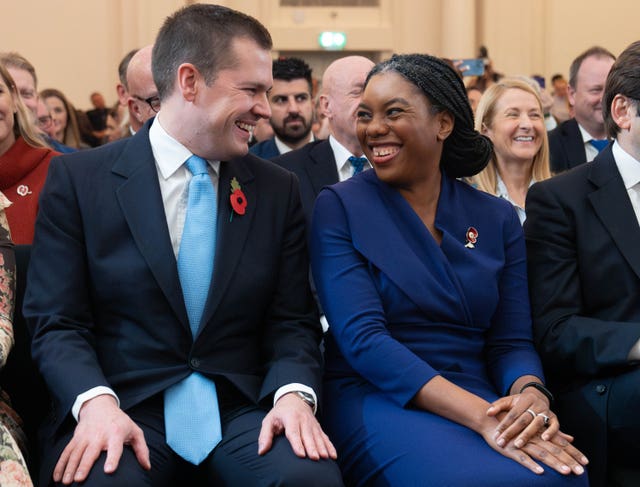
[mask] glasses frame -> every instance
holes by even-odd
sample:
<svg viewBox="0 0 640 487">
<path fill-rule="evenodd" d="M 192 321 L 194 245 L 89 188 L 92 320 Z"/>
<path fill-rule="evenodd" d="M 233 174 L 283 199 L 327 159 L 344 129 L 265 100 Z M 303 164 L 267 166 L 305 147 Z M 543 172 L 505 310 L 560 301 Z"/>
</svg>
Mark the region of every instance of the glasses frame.
<svg viewBox="0 0 640 487">
<path fill-rule="evenodd" d="M 137 95 L 132 95 L 132 97 L 140 101 L 147 103 L 153 112 L 157 114 L 160 109 L 160 100 L 158 95 L 156 95 L 146 98 L 146 99 L 141 97 Z"/>
</svg>

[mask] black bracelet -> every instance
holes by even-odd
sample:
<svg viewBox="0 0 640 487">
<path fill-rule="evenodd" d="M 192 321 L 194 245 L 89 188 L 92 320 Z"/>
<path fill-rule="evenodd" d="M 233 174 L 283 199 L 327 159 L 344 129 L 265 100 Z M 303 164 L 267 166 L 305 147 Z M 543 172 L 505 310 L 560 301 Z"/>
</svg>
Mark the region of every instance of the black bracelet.
<svg viewBox="0 0 640 487">
<path fill-rule="evenodd" d="M 554 398 L 552 394 L 543 384 L 536 382 L 530 382 L 525 384 L 521 387 L 520 392 L 521 394 L 527 387 L 534 387 L 544 395 L 548 399 L 550 407 L 554 404 Z"/>
</svg>

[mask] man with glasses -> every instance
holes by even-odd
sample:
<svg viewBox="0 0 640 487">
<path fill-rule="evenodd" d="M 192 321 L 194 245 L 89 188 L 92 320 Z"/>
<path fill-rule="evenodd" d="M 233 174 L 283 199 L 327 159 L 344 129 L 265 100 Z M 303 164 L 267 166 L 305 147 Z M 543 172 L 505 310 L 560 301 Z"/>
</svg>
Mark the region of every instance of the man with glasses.
<svg viewBox="0 0 640 487">
<path fill-rule="evenodd" d="M 127 71 L 127 81 L 129 93 L 128 105 L 130 116 L 130 129 L 132 134 L 140 130 L 146 121 L 155 116 L 160 108 L 160 100 L 158 96 L 158 91 L 153 79 L 151 64 L 152 49 L 152 45 L 141 48 L 131 59 Z"/>
</svg>

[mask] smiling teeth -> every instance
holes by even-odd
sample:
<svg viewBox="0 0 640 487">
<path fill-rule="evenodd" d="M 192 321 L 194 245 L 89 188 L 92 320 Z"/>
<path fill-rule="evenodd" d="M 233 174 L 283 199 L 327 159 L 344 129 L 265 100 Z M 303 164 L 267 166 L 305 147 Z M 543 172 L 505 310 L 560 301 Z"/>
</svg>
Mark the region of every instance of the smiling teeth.
<svg viewBox="0 0 640 487">
<path fill-rule="evenodd" d="M 397 152 L 399 150 L 396 148 L 374 148 L 373 151 L 374 156 L 379 157 L 390 155 Z"/>
<path fill-rule="evenodd" d="M 532 141 L 533 139 L 533 137 L 529 136 L 528 137 L 522 136 L 520 137 L 516 137 L 515 140 L 518 141 Z"/>
<path fill-rule="evenodd" d="M 241 122 L 236 122 L 236 125 L 240 128 L 249 132 L 252 133 L 254 128 L 254 125 L 249 124 Z"/>
</svg>

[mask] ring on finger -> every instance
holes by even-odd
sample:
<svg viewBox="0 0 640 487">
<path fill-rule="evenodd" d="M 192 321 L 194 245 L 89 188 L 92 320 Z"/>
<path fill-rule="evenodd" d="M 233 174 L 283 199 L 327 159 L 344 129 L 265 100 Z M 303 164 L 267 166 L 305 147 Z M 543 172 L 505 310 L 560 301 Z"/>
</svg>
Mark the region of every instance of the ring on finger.
<svg viewBox="0 0 640 487">
<path fill-rule="evenodd" d="M 541 416 L 543 419 L 543 425 L 545 428 L 549 427 L 550 422 L 550 418 L 549 416 L 544 414 L 545 413 L 538 413 L 537 416 Z"/>
<path fill-rule="evenodd" d="M 526 412 L 530 413 L 532 416 L 532 420 L 535 420 L 536 416 L 537 416 L 535 412 L 531 409 L 527 409 Z"/>
</svg>

